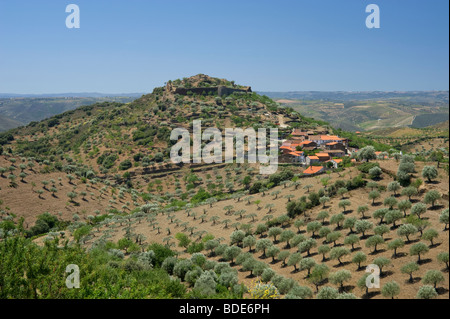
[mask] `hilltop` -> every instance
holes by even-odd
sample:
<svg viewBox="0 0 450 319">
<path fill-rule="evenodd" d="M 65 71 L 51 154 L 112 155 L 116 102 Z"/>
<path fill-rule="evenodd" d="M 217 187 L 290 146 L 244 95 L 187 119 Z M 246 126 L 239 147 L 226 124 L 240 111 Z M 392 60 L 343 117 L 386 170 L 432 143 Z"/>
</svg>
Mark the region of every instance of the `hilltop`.
<svg viewBox="0 0 450 319">
<path fill-rule="evenodd" d="M 284 108 L 269 98 L 255 93 L 247 86 L 240 86 L 231 81 L 209 77 L 205 75 L 198 75 L 193 77 L 170 81 L 165 86 L 156 88 L 150 93 L 129 103 L 105 102 L 80 107 L 38 122 L 33 122 L 24 127 L 12 130 L 0 136 L 0 141 L 4 148 L 11 147 L 17 153 L 27 156 L 57 160 L 58 165 L 83 165 L 101 174 L 114 174 L 123 171 L 122 167 L 132 168 L 127 161 L 121 168 L 120 163 L 128 160 L 135 164 L 143 160 L 151 168 L 169 164 L 169 148 L 174 142 L 170 140 L 170 131 L 176 127 L 190 127 L 193 120 L 200 119 L 203 127 L 215 126 L 220 129 L 227 127 L 276 127 L 281 117 L 307 127 L 316 125 L 314 120 L 303 118 L 301 115 Z"/>
</svg>

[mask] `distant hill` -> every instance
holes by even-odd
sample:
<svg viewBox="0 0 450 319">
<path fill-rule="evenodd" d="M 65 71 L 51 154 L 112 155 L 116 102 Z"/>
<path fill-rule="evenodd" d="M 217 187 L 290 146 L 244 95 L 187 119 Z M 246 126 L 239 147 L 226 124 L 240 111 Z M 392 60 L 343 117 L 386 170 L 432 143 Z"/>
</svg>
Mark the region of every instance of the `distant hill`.
<svg viewBox="0 0 450 319">
<path fill-rule="evenodd" d="M 368 91 L 364 92 L 342 91 L 294 91 L 292 92 L 257 92 L 260 94 L 265 95 L 274 99 L 314 100 L 335 101 L 335 102 L 344 101 L 360 100 L 399 99 L 407 101 L 413 101 L 416 103 L 436 103 L 449 104 L 449 91 L 405 91 L 407 92 L 397 91 L 388 92 L 380 91 Z"/>
<path fill-rule="evenodd" d="M 85 92 L 81 93 L 60 93 L 38 94 L 24 94 L 4 93 L 0 93 L 0 98 L 52 98 L 59 97 L 57 98 L 66 97 L 76 97 L 80 98 L 87 97 L 93 98 L 108 97 L 139 97 L 146 93 L 119 93 L 111 94 L 94 92 L 88 93 Z"/>
<path fill-rule="evenodd" d="M 0 116 L 5 119 L 0 124 L 0 131 L 3 131 L 33 122 L 42 120 L 50 117 L 81 106 L 107 101 L 125 103 L 133 101 L 136 97 L 134 96 L 124 96 L 80 97 L 84 93 L 79 93 L 79 97 L 70 97 L 66 96 L 60 97 L 49 97 L 49 95 L 38 97 L 28 97 L 24 96 L 16 97 L 8 97 L 0 98 Z M 9 119 L 7 123 L 6 119 Z"/>
<path fill-rule="evenodd" d="M 275 93 L 266 93 L 267 96 L 276 97 L 276 101 L 292 108 L 305 116 L 329 122 L 334 127 L 350 131 L 366 131 L 397 127 L 424 127 L 449 120 L 449 112 L 448 91 L 432 92 L 297 92 Z"/>
</svg>

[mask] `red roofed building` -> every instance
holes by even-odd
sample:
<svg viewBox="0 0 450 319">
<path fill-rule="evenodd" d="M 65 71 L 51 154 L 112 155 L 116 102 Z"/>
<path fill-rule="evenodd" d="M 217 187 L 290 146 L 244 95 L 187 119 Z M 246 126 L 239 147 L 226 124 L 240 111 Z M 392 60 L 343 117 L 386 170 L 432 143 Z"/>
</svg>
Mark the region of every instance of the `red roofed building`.
<svg viewBox="0 0 450 319">
<path fill-rule="evenodd" d="M 284 145 L 280 147 L 280 149 L 283 153 L 284 154 L 289 154 L 291 152 L 295 151 L 295 148 L 294 148 L 290 146 L 284 146 Z"/>
<path fill-rule="evenodd" d="M 327 153 L 316 153 L 315 156 L 318 157 L 320 162 L 324 162 L 330 160 L 330 155 Z"/>
<path fill-rule="evenodd" d="M 309 166 L 304 172 L 303 170 L 303 174 L 308 175 L 312 175 L 321 173 L 325 171 L 324 167 L 320 166 Z"/>
<path fill-rule="evenodd" d="M 340 163 L 341 164 L 343 161 L 343 159 L 332 159 L 329 161 L 333 164 L 333 168 L 337 169 Z"/>
<path fill-rule="evenodd" d="M 340 142 L 330 142 L 325 144 L 325 149 L 328 150 L 335 150 L 346 151 L 346 147 Z"/>
<path fill-rule="evenodd" d="M 341 143 L 345 146 L 348 144 L 348 139 L 337 137 L 339 136 L 327 135 L 314 135 L 309 137 L 309 140 L 316 142 L 318 146 L 325 145 L 328 143 L 336 142 Z"/>
</svg>

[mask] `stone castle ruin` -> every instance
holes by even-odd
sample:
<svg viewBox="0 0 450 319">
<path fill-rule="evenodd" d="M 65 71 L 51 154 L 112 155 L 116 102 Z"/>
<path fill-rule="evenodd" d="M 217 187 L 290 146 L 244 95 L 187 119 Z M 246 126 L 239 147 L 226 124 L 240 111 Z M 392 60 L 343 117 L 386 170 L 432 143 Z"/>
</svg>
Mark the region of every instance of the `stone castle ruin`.
<svg viewBox="0 0 450 319">
<path fill-rule="evenodd" d="M 236 92 L 251 93 L 252 91 L 250 86 L 239 88 L 231 88 L 223 85 L 207 87 L 191 87 L 193 88 L 176 87 L 171 83 L 167 83 L 166 87 L 166 91 L 174 94 L 187 95 L 189 91 L 194 94 L 205 95 L 211 94 L 221 96 L 229 95 Z"/>
</svg>

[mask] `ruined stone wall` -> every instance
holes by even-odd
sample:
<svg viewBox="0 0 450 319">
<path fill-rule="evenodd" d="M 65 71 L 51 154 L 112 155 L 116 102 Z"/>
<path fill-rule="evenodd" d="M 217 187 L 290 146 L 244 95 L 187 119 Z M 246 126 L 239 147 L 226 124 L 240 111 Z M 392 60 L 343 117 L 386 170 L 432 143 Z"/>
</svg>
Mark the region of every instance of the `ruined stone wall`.
<svg viewBox="0 0 450 319">
<path fill-rule="evenodd" d="M 179 88 L 175 87 L 171 84 L 168 83 L 166 87 L 166 91 L 176 94 L 185 95 L 189 92 L 200 95 L 205 94 L 211 94 L 221 96 L 233 94 L 235 92 L 243 92 L 245 93 L 252 92 L 251 87 L 247 87 L 243 89 L 231 88 L 225 87 L 227 86 L 209 87 L 186 88 Z"/>
</svg>

